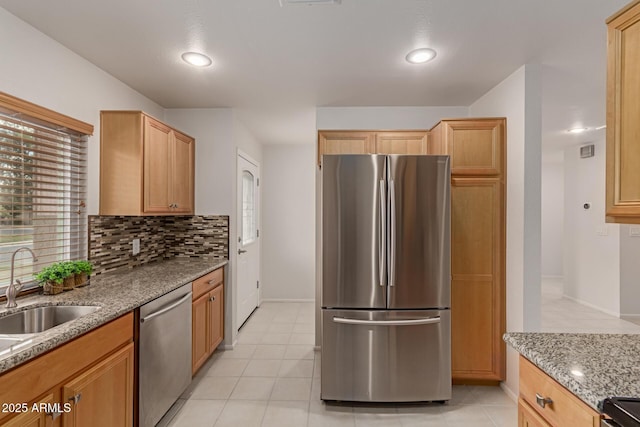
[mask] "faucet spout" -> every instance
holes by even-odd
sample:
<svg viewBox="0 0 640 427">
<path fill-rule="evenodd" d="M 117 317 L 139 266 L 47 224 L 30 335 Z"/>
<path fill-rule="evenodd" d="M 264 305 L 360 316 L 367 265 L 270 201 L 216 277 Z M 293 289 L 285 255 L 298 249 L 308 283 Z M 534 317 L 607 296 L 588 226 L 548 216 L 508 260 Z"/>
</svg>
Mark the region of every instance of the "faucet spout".
<svg viewBox="0 0 640 427">
<path fill-rule="evenodd" d="M 28 251 L 31 255 L 35 263 L 38 259 L 34 252 L 29 248 L 25 246 L 20 247 L 14 251 L 11 258 L 10 279 L 9 285 L 6 290 L 6 295 L 7 301 L 6 308 L 13 308 L 17 307 L 16 298 L 17 294 L 23 286 L 19 280 L 16 280 L 17 286 L 14 283 L 14 276 L 15 258 L 17 253 L 21 251 Z"/>
</svg>

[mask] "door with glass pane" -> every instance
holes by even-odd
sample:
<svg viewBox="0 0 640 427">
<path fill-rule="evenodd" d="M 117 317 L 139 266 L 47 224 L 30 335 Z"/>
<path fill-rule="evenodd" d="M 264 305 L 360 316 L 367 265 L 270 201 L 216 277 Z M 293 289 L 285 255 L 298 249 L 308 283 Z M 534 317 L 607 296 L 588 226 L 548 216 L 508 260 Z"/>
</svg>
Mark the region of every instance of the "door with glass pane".
<svg viewBox="0 0 640 427">
<path fill-rule="evenodd" d="M 242 154 L 238 154 L 238 224 L 237 229 L 238 233 L 237 242 L 237 326 L 242 325 L 257 306 L 259 301 L 259 266 L 260 262 L 259 241 L 259 171 L 257 163 Z"/>
</svg>

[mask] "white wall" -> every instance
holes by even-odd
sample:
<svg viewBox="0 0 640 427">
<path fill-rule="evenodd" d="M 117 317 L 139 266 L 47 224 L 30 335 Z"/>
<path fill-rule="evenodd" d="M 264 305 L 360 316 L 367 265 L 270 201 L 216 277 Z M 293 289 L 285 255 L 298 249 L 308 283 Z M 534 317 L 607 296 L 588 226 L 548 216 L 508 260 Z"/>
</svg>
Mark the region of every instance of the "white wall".
<svg viewBox="0 0 640 427">
<path fill-rule="evenodd" d="M 168 123 L 195 138 L 195 214 L 200 215 L 230 215 L 233 209 L 235 174 L 235 148 L 232 122 L 233 118 L 233 111 L 229 108 L 217 108 L 213 109 L 166 109 L 165 118 Z"/>
<path fill-rule="evenodd" d="M 0 90 L 9 94 L 94 125 L 94 136 L 89 139 L 88 160 L 88 184 L 87 211 L 90 215 L 98 213 L 99 203 L 99 160 L 100 110 L 117 109 L 142 110 L 162 120 L 164 113 L 163 108 L 68 49 L 11 14 L 0 7 L 0 57 L 11 60 L 2 65 L 0 84 Z"/>
<path fill-rule="evenodd" d="M 564 204 L 564 164 L 561 159 L 558 161 L 543 161 L 541 177 L 542 181 L 542 205 L 541 228 L 542 233 L 541 250 L 541 271 L 542 277 L 549 277 L 558 278 L 563 276 L 563 248 Z"/>
<path fill-rule="evenodd" d="M 640 282 L 638 279 L 640 276 L 640 264 L 639 260 L 640 250 L 640 235 L 630 236 L 630 231 L 632 230 L 637 233 L 640 229 L 640 225 L 620 225 L 619 237 L 620 235 L 620 317 L 632 317 L 636 318 L 640 317 Z M 612 287 L 615 283 L 606 284 Z"/>
<path fill-rule="evenodd" d="M 211 109 L 166 109 L 165 118 L 167 123 L 196 138 L 196 180 L 195 184 L 196 214 L 203 215 L 229 215 L 229 263 L 227 270 L 228 283 L 232 292 L 225 293 L 225 299 L 227 311 L 225 315 L 225 338 L 224 345 L 228 347 L 234 345 L 239 325 L 235 318 L 237 295 L 237 272 L 235 268 L 237 255 L 237 182 L 236 171 L 238 149 L 244 152 L 260 163 L 262 158 L 262 146 L 250 131 L 237 119 L 234 111 L 229 108 L 215 108 Z"/>
<path fill-rule="evenodd" d="M 541 156 L 541 79 L 539 66 L 526 64 L 484 95 L 469 107 L 469 115 L 473 117 L 493 116 L 507 118 L 507 230 L 506 243 L 507 251 L 506 283 L 507 331 L 530 331 L 538 329 L 540 320 L 540 252 L 541 230 L 540 172 Z M 518 353 L 507 346 L 507 374 L 506 387 L 517 396 L 518 386 Z"/>
<path fill-rule="evenodd" d="M 412 130 L 429 129 L 442 119 L 451 118 L 468 117 L 468 107 L 321 107 L 316 109 L 316 125 L 318 130 L 375 130 L 379 129 L 390 130 Z"/>
<path fill-rule="evenodd" d="M 581 159 L 579 155 L 579 146 L 572 146 L 565 149 L 564 157 L 565 169 L 565 211 L 564 257 L 565 261 L 564 278 L 564 291 L 566 296 L 616 316 L 620 313 L 620 254 L 619 225 L 605 223 L 605 140 L 595 141 L 595 157 Z M 584 203 L 591 203 L 590 209 L 584 209 Z"/>
<path fill-rule="evenodd" d="M 314 300 L 315 291 L 315 145 L 265 145 L 263 149 L 262 197 L 265 202 L 262 208 L 262 284 L 262 300 Z"/>
</svg>

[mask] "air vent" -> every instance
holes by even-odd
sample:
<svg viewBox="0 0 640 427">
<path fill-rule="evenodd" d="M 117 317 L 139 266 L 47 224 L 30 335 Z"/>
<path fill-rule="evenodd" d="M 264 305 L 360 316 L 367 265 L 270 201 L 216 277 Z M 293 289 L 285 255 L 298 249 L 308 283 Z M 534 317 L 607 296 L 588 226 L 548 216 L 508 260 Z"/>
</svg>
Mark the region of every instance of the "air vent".
<svg viewBox="0 0 640 427">
<path fill-rule="evenodd" d="M 337 5 L 341 4 L 342 0 L 279 0 L 280 6 L 283 7 L 287 5 Z"/>
</svg>

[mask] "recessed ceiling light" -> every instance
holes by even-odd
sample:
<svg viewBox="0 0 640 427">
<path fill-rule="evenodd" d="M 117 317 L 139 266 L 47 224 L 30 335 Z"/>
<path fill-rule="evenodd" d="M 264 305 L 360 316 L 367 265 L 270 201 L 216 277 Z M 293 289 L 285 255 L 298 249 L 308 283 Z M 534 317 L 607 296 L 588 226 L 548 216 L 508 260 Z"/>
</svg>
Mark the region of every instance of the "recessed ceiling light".
<svg viewBox="0 0 640 427">
<path fill-rule="evenodd" d="M 181 55 L 181 58 L 186 62 L 191 65 L 199 67 L 206 67 L 212 65 L 212 59 L 207 56 L 203 54 L 195 52 L 186 52 Z"/>
<path fill-rule="evenodd" d="M 406 59 L 409 63 L 416 64 L 420 64 L 425 63 L 433 59 L 436 55 L 436 51 L 432 49 L 428 48 L 419 48 L 421 49 L 416 49 L 412 51 L 407 54 Z"/>
<path fill-rule="evenodd" d="M 584 127 L 582 128 L 573 128 L 568 130 L 569 133 L 575 133 L 575 134 L 584 132 L 588 130 L 588 128 Z"/>
</svg>

